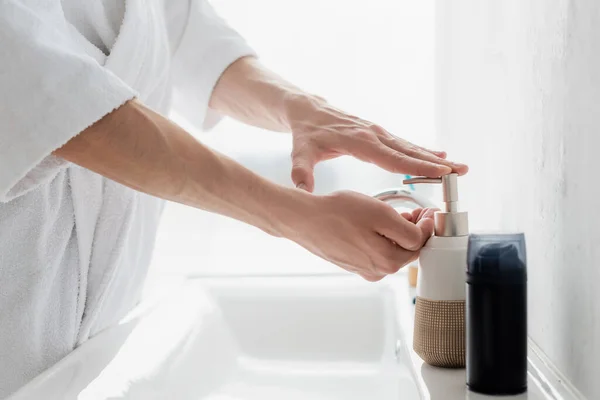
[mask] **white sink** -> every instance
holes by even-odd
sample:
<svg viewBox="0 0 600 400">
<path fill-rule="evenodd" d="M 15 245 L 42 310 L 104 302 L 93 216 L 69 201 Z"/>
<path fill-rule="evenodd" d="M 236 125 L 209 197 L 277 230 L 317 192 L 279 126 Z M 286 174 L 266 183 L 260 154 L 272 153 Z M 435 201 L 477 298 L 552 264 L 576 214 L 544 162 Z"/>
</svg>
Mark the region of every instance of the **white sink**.
<svg viewBox="0 0 600 400">
<path fill-rule="evenodd" d="M 121 324 L 98 335 L 17 392 L 10 400 L 37 399 L 55 400 L 64 399 L 96 400 L 100 399 L 257 400 L 351 400 L 355 399 L 382 400 L 480 400 L 488 398 L 465 390 L 465 370 L 445 370 L 428 366 L 411 350 L 413 309 L 406 277 L 401 274 L 373 284 L 351 276 L 221 278 L 183 279 L 173 284 L 163 282 L 154 299 L 146 300 Z M 533 351 L 529 358 L 529 392 L 512 398 L 521 400 L 574 399 L 563 380 Z"/>
<path fill-rule="evenodd" d="M 119 326 L 101 333 L 17 393 L 12 399 L 195 399 L 233 400 L 276 399 L 420 399 L 406 350 L 397 344 L 401 337 L 397 322 L 394 292 L 385 284 L 367 284 L 356 277 L 336 277 L 252 278 L 192 279 L 177 286 L 158 301 L 144 305 Z"/>
</svg>

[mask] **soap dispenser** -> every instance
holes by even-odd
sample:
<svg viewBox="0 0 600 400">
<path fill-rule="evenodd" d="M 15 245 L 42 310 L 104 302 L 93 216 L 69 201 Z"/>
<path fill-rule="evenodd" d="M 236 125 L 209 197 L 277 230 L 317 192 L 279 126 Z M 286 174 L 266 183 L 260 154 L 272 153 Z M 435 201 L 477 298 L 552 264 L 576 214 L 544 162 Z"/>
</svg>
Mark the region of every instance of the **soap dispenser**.
<svg viewBox="0 0 600 400">
<path fill-rule="evenodd" d="M 430 183 L 442 185 L 444 210 L 436 212 L 434 216 L 434 234 L 420 251 L 413 338 L 413 349 L 426 363 L 436 367 L 459 368 L 465 367 L 465 301 L 466 297 L 465 280 L 465 269 L 467 261 L 468 232 L 468 213 L 459 211 L 458 204 L 458 189 L 457 185 L 458 175 L 454 173 L 438 178 L 417 177 L 405 180 L 403 184 L 415 184 Z"/>
</svg>

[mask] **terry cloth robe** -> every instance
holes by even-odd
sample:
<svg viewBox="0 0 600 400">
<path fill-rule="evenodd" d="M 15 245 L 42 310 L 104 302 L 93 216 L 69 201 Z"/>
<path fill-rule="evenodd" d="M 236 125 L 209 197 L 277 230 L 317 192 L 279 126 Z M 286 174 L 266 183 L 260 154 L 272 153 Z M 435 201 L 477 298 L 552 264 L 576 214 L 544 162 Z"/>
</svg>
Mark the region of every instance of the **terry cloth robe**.
<svg viewBox="0 0 600 400">
<path fill-rule="evenodd" d="M 225 68 L 241 56 L 254 54 L 243 39 L 223 22 L 205 0 L 1 0 L 0 5 L 0 398 L 4 398 L 94 335 L 120 320 L 137 303 L 149 263 L 163 201 L 132 190 L 85 169 L 52 156 L 52 152 L 108 113 L 134 97 L 166 116 L 173 106 L 180 115 L 197 124 L 212 124 L 219 118 L 207 110 L 212 89 Z"/>
</svg>

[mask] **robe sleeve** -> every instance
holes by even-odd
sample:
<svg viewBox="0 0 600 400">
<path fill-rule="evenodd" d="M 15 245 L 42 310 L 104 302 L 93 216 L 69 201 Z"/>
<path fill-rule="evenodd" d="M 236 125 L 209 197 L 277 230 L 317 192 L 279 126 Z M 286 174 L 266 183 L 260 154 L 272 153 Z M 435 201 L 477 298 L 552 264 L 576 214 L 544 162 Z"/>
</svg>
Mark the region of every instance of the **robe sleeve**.
<svg viewBox="0 0 600 400">
<path fill-rule="evenodd" d="M 221 118 L 219 114 L 209 108 L 209 101 L 213 90 L 221 75 L 229 65 L 241 57 L 256 55 L 254 51 L 240 35 L 233 29 L 216 13 L 207 0 L 190 0 L 189 5 L 187 23 L 173 57 L 171 67 L 173 87 L 173 109 L 191 123 L 200 128 L 209 129 L 216 125 Z"/>
<path fill-rule="evenodd" d="M 68 163 L 51 155 L 52 152 L 98 120 L 136 95 L 134 91 L 113 74 L 84 52 L 73 41 L 70 27 L 65 20 L 59 1 L 25 0 L 0 0 L 0 88 L 0 202 L 9 201 L 52 179 Z"/>
</svg>

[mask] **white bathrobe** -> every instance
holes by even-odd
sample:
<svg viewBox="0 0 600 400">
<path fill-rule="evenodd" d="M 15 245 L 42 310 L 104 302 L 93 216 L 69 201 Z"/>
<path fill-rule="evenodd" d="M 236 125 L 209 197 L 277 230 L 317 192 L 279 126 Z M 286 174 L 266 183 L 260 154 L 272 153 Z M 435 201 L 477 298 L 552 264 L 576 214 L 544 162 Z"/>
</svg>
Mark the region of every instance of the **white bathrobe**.
<svg viewBox="0 0 600 400">
<path fill-rule="evenodd" d="M 226 25 L 204 0 L 6 0 L 0 0 L 0 399 L 11 393 L 95 334 L 118 321 L 135 305 L 148 267 L 162 204 L 160 200 L 134 191 L 82 168 L 53 157 L 51 152 L 133 96 L 165 115 L 173 107 L 192 122 L 211 125 L 217 117 L 206 110 L 211 92 L 223 70 L 235 60 L 252 52 L 243 39 Z"/>
</svg>

